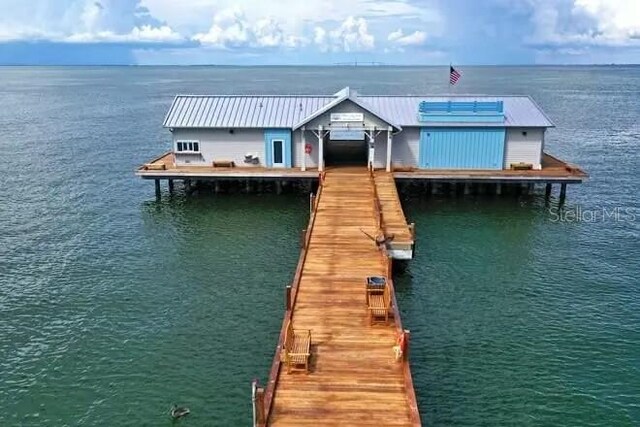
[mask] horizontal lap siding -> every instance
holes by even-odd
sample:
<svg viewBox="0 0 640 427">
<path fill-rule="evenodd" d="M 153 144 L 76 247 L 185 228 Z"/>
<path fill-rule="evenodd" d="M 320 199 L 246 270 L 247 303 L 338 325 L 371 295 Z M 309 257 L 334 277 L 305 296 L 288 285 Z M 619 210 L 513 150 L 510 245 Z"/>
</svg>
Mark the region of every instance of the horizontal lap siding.
<svg viewBox="0 0 640 427">
<path fill-rule="evenodd" d="M 504 160 L 505 128 L 475 129 L 466 129 L 462 128 L 448 129 L 424 128 L 421 131 L 421 142 L 420 163 L 421 167 L 429 169 L 502 169 Z"/>
<path fill-rule="evenodd" d="M 419 164 L 420 129 L 412 127 L 409 128 L 405 127 L 402 131 L 397 134 L 393 135 L 392 148 L 392 163 L 394 166 L 409 167 L 417 167 Z"/>
<path fill-rule="evenodd" d="M 311 148 L 311 154 L 306 154 L 302 142 L 302 130 L 300 129 L 293 132 L 292 141 L 292 150 L 294 154 L 294 167 L 301 167 L 303 157 L 305 157 L 305 163 L 307 168 L 316 168 L 318 164 L 318 154 L 319 150 L 318 137 L 311 131 L 307 130 L 305 131 L 306 144 L 310 144 Z"/>
<path fill-rule="evenodd" d="M 259 166 L 264 166 L 265 156 L 263 131 L 259 129 L 234 129 L 232 134 L 228 129 L 175 129 L 173 133 L 174 147 L 177 140 L 192 140 L 200 142 L 200 154 L 176 154 L 176 165 L 210 166 L 214 160 L 233 160 L 237 166 L 255 166 L 251 164 L 244 163 L 245 155 L 250 153 L 258 157 L 260 162 Z"/>
<path fill-rule="evenodd" d="M 387 136 L 388 132 L 382 132 L 375 138 L 374 149 L 374 168 L 382 168 L 386 167 L 387 149 Z"/>
<path fill-rule="evenodd" d="M 512 163 L 521 163 L 532 164 L 535 169 L 541 169 L 541 165 L 542 149 L 544 137 L 544 129 L 518 128 L 507 130 L 507 137 L 505 161 L 504 168 L 509 169 Z"/>
</svg>

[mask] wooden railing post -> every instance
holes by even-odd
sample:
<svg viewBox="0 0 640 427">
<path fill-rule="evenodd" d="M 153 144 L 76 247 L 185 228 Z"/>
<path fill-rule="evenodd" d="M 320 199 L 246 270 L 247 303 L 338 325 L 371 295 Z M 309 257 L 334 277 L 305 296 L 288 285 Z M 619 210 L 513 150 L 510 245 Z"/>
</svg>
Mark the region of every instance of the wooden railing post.
<svg viewBox="0 0 640 427">
<path fill-rule="evenodd" d="M 410 340 L 410 330 L 406 329 L 405 328 L 403 332 L 404 334 L 404 346 L 403 357 L 405 362 L 408 362 L 409 358 Z"/>
<path fill-rule="evenodd" d="M 253 417 L 253 427 L 258 427 L 266 425 L 265 398 L 265 392 L 264 388 L 258 386 L 258 380 L 254 379 L 252 383 L 252 395 Z"/>
<path fill-rule="evenodd" d="M 291 285 L 287 285 L 285 289 L 285 306 L 287 311 L 292 309 L 292 287 Z"/>
<path fill-rule="evenodd" d="M 257 426 L 261 426 L 266 425 L 264 401 L 265 389 L 259 386 L 256 391 L 256 418 Z"/>
<path fill-rule="evenodd" d="M 301 232 L 301 240 L 300 245 L 301 243 L 301 248 L 304 249 L 306 248 L 306 238 L 307 230 L 305 229 L 304 228 Z"/>
<path fill-rule="evenodd" d="M 415 240 L 415 223 L 410 223 L 409 226 L 410 235 L 412 240 Z"/>
<path fill-rule="evenodd" d="M 314 212 L 316 207 L 315 205 L 316 195 L 312 193 L 310 193 L 310 213 L 312 213 Z"/>
</svg>

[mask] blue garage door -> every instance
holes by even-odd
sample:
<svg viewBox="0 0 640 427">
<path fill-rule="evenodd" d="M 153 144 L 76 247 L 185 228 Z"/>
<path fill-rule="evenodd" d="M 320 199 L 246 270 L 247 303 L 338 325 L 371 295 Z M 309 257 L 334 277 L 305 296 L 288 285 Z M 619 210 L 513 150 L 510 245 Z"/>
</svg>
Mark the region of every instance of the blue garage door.
<svg viewBox="0 0 640 427">
<path fill-rule="evenodd" d="M 427 169 L 503 169 L 505 141 L 505 128 L 455 128 L 451 129 L 433 128 L 422 128 L 420 139 L 420 167 Z"/>
</svg>

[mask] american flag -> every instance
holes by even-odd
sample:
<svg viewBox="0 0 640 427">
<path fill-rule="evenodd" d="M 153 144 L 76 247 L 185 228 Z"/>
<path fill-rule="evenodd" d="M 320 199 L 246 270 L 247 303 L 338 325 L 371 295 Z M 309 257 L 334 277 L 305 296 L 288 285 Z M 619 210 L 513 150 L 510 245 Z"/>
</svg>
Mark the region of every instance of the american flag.
<svg viewBox="0 0 640 427">
<path fill-rule="evenodd" d="M 456 70 L 453 66 L 450 66 L 450 85 L 454 85 L 459 81 L 461 77 L 461 73 Z"/>
</svg>

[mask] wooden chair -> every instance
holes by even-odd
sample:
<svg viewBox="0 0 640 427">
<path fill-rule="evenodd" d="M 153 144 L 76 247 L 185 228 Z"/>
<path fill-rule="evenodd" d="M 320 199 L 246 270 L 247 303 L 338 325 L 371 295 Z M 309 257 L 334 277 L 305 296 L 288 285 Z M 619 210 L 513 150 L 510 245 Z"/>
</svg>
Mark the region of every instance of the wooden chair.
<svg viewBox="0 0 640 427">
<path fill-rule="evenodd" d="M 310 330 L 294 330 L 291 321 L 289 321 L 287 327 L 283 347 L 281 350 L 281 361 L 287 365 L 287 372 L 288 374 L 294 371 L 303 371 L 308 374 L 311 339 L 311 334 Z"/>
<path fill-rule="evenodd" d="M 391 300 L 390 289 L 387 284 L 381 294 L 368 294 L 368 309 L 369 323 L 370 325 L 376 322 L 383 322 L 388 325 L 389 317 L 389 312 L 391 305 Z"/>
</svg>

